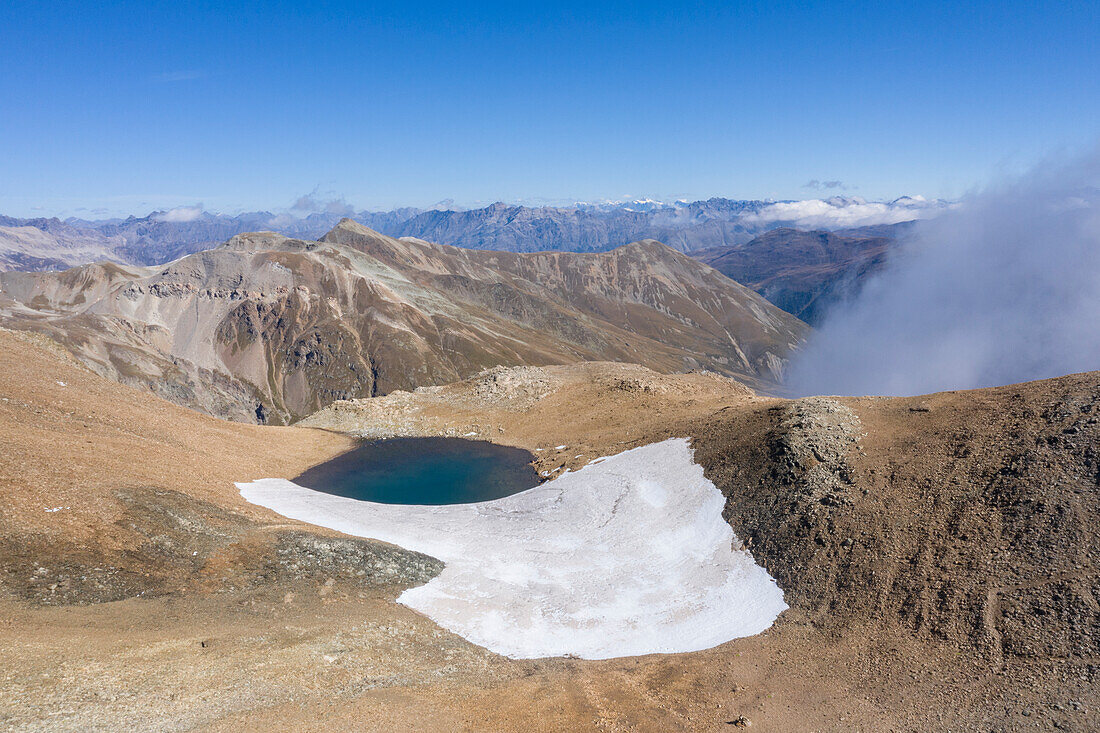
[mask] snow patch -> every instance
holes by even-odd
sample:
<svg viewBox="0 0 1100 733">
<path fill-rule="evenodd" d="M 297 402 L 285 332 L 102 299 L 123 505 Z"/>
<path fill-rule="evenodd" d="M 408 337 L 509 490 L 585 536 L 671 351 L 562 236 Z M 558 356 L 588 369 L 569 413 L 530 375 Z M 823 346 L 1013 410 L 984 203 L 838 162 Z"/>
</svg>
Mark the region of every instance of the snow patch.
<svg viewBox="0 0 1100 733">
<path fill-rule="evenodd" d="M 447 563 L 441 574 L 425 585 L 405 591 L 398 600 L 472 642 L 514 659 L 569 655 L 591 659 L 700 650 L 766 630 L 787 606 L 774 580 L 743 549 L 722 514 L 725 499 L 694 462 L 687 439 L 672 439 L 617 454 L 519 494 L 484 503 L 443 506 L 403 506 L 357 501 L 304 488 L 282 478 L 236 484 L 246 500 L 290 517 L 358 536 L 378 539 L 434 556 Z"/>
</svg>

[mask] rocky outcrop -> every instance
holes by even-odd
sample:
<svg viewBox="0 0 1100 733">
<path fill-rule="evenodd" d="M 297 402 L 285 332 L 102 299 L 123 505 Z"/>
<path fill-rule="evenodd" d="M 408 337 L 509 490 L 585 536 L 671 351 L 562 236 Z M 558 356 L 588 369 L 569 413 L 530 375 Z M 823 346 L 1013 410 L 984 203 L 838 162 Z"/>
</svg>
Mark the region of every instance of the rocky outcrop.
<svg viewBox="0 0 1100 733">
<path fill-rule="evenodd" d="M 272 529 L 177 491 L 138 489 L 118 493 L 115 497 L 124 509 L 111 532 L 115 540 L 134 544 L 136 551 L 122 552 L 99 543 L 65 541 L 40 533 L 0 533 L 0 586 L 10 595 L 35 605 L 82 605 L 178 593 L 185 588 L 204 591 L 277 586 L 284 592 L 340 580 L 364 589 L 394 595 L 400 590 L 426 582 L 442 571 L 443 563 L 425 555 L 367 540 L 320 535 L 300 530 Z"/>
<path fill-rule="evenodd" d="M 1001 388 L 907 398 L 844 400 L 813 398 L 775 404 L 713 421 L 697 431 L 697 459 L 728 498 L 725 513 L 737 533 L 784 589 L 789 603 L 818 625 L 834 629 L 868 622 L 976 653 L 988 665 L 1057 660 L 1072 675 L 1095 680 L 1100 642 L 1100 525 L 1100 475 L 1096 446 L 1100 444 L 1100 390 L 1095 373 Z"/>
</svg>

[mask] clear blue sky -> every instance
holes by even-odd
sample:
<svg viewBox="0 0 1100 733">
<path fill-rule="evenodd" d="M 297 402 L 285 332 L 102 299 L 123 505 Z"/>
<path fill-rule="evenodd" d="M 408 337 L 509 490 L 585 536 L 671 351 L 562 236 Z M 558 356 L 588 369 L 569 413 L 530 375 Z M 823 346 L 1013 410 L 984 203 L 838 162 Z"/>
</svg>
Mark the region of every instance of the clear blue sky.
<svg viewBox="0 0 1100 733">
<path fill-rule="evenodd" d="M 852 193 L 874 199 L 908 193 L 953 197 L 1004 170 L 1015 170 L 1053 151 L 1091 146 L 1100 136 L 1100 4 L 1095 2 L 485 3 L 250 3 L 7 2 L 0 4 L 0 212 L 16 215 L 115 213 L 203 202 L 209 210 L 282 209 L 311 189 L 368 208 L 428 204 L 447 197 L 465 203 L 535 199 L 595 199 L 627 196 L 808 198 L 824 194 L 804 186 L 811 179 L 843 181 Z"/>
</svg>

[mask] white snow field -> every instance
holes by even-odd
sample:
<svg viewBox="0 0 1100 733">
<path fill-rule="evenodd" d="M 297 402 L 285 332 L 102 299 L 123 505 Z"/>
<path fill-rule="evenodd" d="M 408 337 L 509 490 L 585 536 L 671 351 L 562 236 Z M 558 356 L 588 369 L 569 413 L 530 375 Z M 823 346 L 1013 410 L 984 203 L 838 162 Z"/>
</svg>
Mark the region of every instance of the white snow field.
<svg viewBox="0 0 1100 733">
<path fill-rule="evenodd" d="M 775 581 L 742 549 L 722 514 L 724 498 L 695 462 L 687 439 L 671 439 L 615 455 L 521 493 L 483 503 L 440 506 L 389 505 L 343 498 L 301 487 L 283 478 L 236 484 L 245 499 L 289 517 L 361 537 L 377 539 L 439 558 L 447 564 L 441 574 L 423 586 L 406 590 L 397 600 L 473 643 L 514 659 L 569 655 L 591 659 L 700 650 L 766 630 L 787 606 Z"/>
</svg>

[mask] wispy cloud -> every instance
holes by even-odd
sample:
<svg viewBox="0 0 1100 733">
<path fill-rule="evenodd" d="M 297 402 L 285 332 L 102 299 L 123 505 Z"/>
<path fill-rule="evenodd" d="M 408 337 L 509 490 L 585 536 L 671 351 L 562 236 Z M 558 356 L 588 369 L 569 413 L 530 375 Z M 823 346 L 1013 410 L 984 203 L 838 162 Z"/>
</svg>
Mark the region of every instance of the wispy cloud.
<svg viewBox="0 0 1100 733">
<path fill-rule="evenodd" d="M 314 190 L 297 198 L 290 208 L 292 212 L 301 215 L 306 215 L 314 213 L 321 213 L 345 216 L 352 216 L 355 212 L 354 207 L 347 202 L 344 196 L 332 191 L 320 191 L 318 186 Z"/>
<path fill-rule="evenodd" d="M 802 186 L 804 188 L 818 190 L 849 190 L 856 187 L 847 184 L 840 180 L 824 180 L 812 179 Z"/>
</svg>

